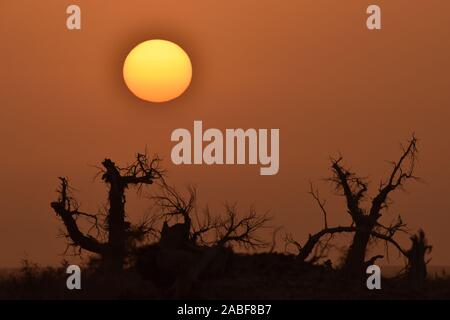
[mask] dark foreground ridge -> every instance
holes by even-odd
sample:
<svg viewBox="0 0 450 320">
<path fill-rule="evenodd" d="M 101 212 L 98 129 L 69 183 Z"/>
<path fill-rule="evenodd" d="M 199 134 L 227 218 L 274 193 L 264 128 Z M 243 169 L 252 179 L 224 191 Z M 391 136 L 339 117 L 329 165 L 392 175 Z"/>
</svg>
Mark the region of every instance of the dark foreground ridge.
<svg viewBox="0 0 450 320">
<path fill-rule="evenodd" d="M 243 254 L 231 254 L 225 270 L 219 275 L 204 274 L 193 284 L 189 293 L 181 299 L 210 300 L 220 299 L 231 300 L 256 300 L 338 299 L 450 299 L 450 278 L 436 278 L 426 280 L 420 288 L 413 287 L 406 277 L 382 278 L 382 290 L 368 290 L 365 281 L 350 279 L 338 270 L 331 270 L 326 267 L 297 263 L 295 255 L 268 253 L 251 255 Z M 173 299 L 173 285 L 176 277 L 171 278 L 167 272 L 162 272 L 142 275 L 137 268 L 125 269 L 120 276 L 104 273 L 93 266 L 82 268 L 82 290 L 68 290 L 66 286 L 67 273 L 65 265 L 58 268 L 41 268 L 27 263 L 19 272 L 0 279 L 0 299 Z"/>
<path fill-rule="evenodd" d="M 104 212 L 93 214 L 82 211 L 67 178 L 61 176 L 58 197 L 50 206 L 64 226 L 68 247 L 76 253 L 89 252 L 89 263 L 82 267 L 82 290 L 69 290 L 66 284 L 66 263 L 60 268 L 40 269 L 26 262 L 21 272 L 2 279 L 0 283 L 0 298 L 142 299 L 361 299 L 450 298 L 450 280 L 444 277 L 432 279 L 428 277 L 427 266 L 431 249 L 423 230 L 411 232 L 400 215 L 389 223 L 384 222 L 385 211 L 392 202 L 391 197 L 396 191 L 404 189 L 409 182 L 419 179 L 414 175 L 417 152 L 417 137 L 413 136 L 403 148 L 398 161 L 393 161 L 390 172 L 379 184 L 372 197 L 368 195 L 369 181 L 348 169 L 341 157 L 331 159 L 331 176 L 328 180 L 345 201 L 348 225 L 329 226 L 327 209 L 318 189 L 311 184 L 310 193 L 323 217 L 323 228 L 310 234 L 304 243 L 300 243 L 290 234 L 284 235 L 285 244 L 296 247 L 297 254 L 275 253 L 275 228 L 272 244 L 259 235 L 261 230 L 269 228 L 270 217 L 251 208 L 248 213 L 241 214 L 236 205 L 225 205 L 223 212 L 212 212 L 207 208 L 200 210 L 196 204 L 197 190 L 191 187 L 185 195 L 167 183 L 158 157 L 151 158 L 144 154 L 137 154 L 134 163 L 122 168 L 108 158 L 102 161 L 99 174 L 108 190 L 108 205 Z M 366 269 L 380 259 L 389 247 L 393 248 L 405 261 L 403 272 L 395 278 L 381 280 L 381 289 L 368 290 Z M 126 192 L 133 187 L 142 194 L 148 188 L 153 191 L 147 198 L 153 211 L 137 224 L 129 221 L 126 212 Z M 346 234 L 352 237 L 351 243 L 341 251 L 341 262 L 335 266 L 329 257 L 334 237 L 340 234 Z M 402 234 L 409 238 L 409 246 L 400 245 L 399 238 Z M 383 246 L 371 246 L 374 256 L 368 257 L 368 248 L 373 244 L 382 242 Z M 242 249 L 257 249 L 254 254 L 242 253 Z"/>
</svg>

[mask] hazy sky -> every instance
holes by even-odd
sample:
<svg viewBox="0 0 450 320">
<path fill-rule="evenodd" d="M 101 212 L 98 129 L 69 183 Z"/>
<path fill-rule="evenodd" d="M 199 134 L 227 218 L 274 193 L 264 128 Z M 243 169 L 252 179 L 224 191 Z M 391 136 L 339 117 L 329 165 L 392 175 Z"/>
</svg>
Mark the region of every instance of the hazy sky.
<svg viewBox="0 0 450 320">
<path fill-rule="evenodd" d="M 390 222 L 399 212 L 412 229 L 424 228 L 433 246 L 432 265 L 449 264 L 450 196 L 450 127 L 449 55 L 450 2 L 437 0 L 417 1 L 327 1 L 323 0 L 169 1 L 132 0 L 122 1 L 1 0 L 0 5 L 0 68 L 0 141 L 2 147 L 0 197 L 0 266 L 16 266 L 24 256 L 43 264 L 59 262 L 65 246 L 64 240 L 55 238 L 62 225 L 48 204 L 54 199 L 59 175 L 69 176 L 85 211 L 96 212 L 106 201 L 106 193 L 100 181 L 93 181 L 97 166 L 106 156 L 124 165 L 146 147 L 163 158 L 171 182 L 182 187 L 192 182 L 199 188 L 201 202 L 217 206 L 227 200 L 240 202 L 242 209 L 254 204 L 259 211 L 269 210 L 276 217 L 274 224 L 283 226 L 300 241 L 323 226 L 320 213 L 308 194 L 309 180 L 317 181 L 330 212 L 329 224 L 343 224 L 348 222 L 342 199 L 334 195 L 331 186 L 319 180 L 329 175 L 329 156 L 340 152 L 351 167 L 363 176 L 369 176 L 374 190 L 390 168 L 386 161 L 396 159 L 400 153 L 399 144 L 415 132 L 420 139 L 420 156 L 417 173 L 425 182 L 408 184 L 407 191 L 397 193 L 384 221 Z M 193 120 L 202 120 L 205 127 L 226 128 L 280 128 L 280 170 L 277 176 L 259 176 L 259 166 L 173 166 L 170 159 L 170 133 L 177 128 L 192 128 Z M 122 80 L 122 64 L 128 52 L 138 43 L 155 37 L 175 41 L 189 53 L 193 64 L 193 82 L 187 92 L 175 101 L 158 105 L 141 102 L 128 91 Z M 65 29 L 66 7 L 74 2 L 82 8 L 82 31 L 69 31 Z M 383 30 L 372 32 L 365 27 L 367 5 L 381 5 Z M 129 214 L 134 220 L 140 217 L 147 203 L 141 199 L 138 205 L 131 196 Z"/>
</svg>

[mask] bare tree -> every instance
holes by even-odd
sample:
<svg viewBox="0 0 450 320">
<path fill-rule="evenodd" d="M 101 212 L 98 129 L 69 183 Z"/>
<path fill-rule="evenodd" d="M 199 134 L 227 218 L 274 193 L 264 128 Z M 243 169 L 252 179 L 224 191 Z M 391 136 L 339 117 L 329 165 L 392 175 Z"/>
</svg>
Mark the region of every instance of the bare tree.
<svg viewBox="0 0 450 320">
<path fill-rule="evenodd" d="M 254 208 L 250 208 L 249 212 L 240 218 L 236 205 L 225 204 L 225 215 L 219 218 L 216 227 L 215 225 L 217 243 L 220 247 L 227 243 L 234 242 L 246 248 L 261 248 L 266 247 L 269 243 L 258 237 L 257 232 L 266 227 L 271 218 L 267 214 L 259 215 Z"/>
<path fill-rule="evenodd" d="M 224 208 L 225 210 L 224 214 L 213 215 L 208 206 L 199 214 L 196 203 L 197 195 L 197 190 L 192 187 L 188 188 L 187 196 L 182 194 L 162 180 L 160 182 L 161 186 L 160 193 L 151 197 L 161 209 L 163 217 L 166 221 L 170 220 L 174 218 L 182 217 L 185 230 L 188 230 L 188 239 L 185 240 L 195 245 L 224 246 L 229 243 L 235 243 L 246 248 L 260 248 L 269 244 L 258 236 L 258 232 L 263 228 L 267 227 L 267 223 L 271 220 L 267 214 L 259 215 L 253 207 L 247 215 L 240 215 L 236 205 L 225 204 Z"/>
<path fill-rule="evenodd" d="M 298 257 L 301 261 L 316 260 L 317 256 L 311 258 L 311 254 L 316 246 L 326 247 L 333 235 L 343 233 L 353 233 L 353 240 L 347 252 L 343 267 L 348 274 L 361 274 L 368 262 L 372 262 L 383 256 L 378 255 L 366 261 L 366 250 L 370 240 L 375 238 L 386 242 L 386 246 L 390 244 L 396 247 L 400 253 L 407 257 L 407 253 L 397 242 L 393 237 L 399 232 L 406 232 L 406 226 L 399 215 L 393 223 L 385 227 L 380 221 L 383 212 L 389 205 L 389 197 L 392 192 L 403 187 L 408 180 L 417 179 L 414 175 L 415 164 L 417 156 L 417 138 L 413 135 L 406 147 L 402 147 L 402 153 L 398 161 L 392 163 L 392 169 L 386 181 L 381 182 L 376 196 L 372 198 L 370 208 L 364 208 L 362 203 L 366 200 L 369 183 L 363 178 L 358 176 L 342 164 L 344 158 L 331 159 L 332 176 L 331 180 L 338 192 L 345 198 L 347 210 L 352 222 L 349 226 L 328 227 L 328 215 L 324 200 L 320 198 L 319 192 L 311 184 L 309 192 L 318 205 L 323 215 L 324 223 L 324 228 L 318 232 L 309 236 L 304 246 L 287 236 L 285 240 L 288 244 L 294 244 L 298 250 Z"/>
<path fill-rule="evenodd" d="M 75 199 L 71 196 L 67 178 L 60 178 L 61 185 L 58 191 L 59 196 L 57 201 L 52 202 L 51 206 L 57 215 L 63 220 L 67 233 L 67 238 L 71 241 L 70 245 L 101 255 L 107 267 L 114 271 L 118 271 L 123 268 L 127 252 L 127 247 L 131 238 L 138 239 L 145 234 L 153 231 L 152 224 L 147 221 L 138 226 L 133 226 L 126 220 L 125 207 L 126 200 L 125 192 L 129 187 L 134 186 L 139 190 L 145 185 L 151 185 L 154 181 L 162 178 L 162 171 L 159 166 L 160 160 L 156 157 L 151 159 L 145 154 L 137 154 L 135 161 L 130 165 L 124 168 L 119 167 L 109 159 L 104 160 L 100 169 L 101 178 L 109 187 L 106 219 L 101 220 L 99 214 L 89 214 L 81 212 Z M 88 218 L 90 224 L 95 228 L 99 227 L 106 231 L 107 237 L 106 241 L 81 232 L 77 219 L 82 216 Z"/>
<path fill-rule="evenodd" d="M 334 173 L 333 180 L 337 189 L 341 191 L 346 200 L 348 213 L 351 217 L 356 230 L 345 261 L 343 268 L 351 274 L 356 273 L 361 274 L 364 270 L 366 249 L 372 233 L 376 233 L 376 230 L 380 228 L 388 231 L 385 239 L 391 239 L 394 234 L 404 226 L 403 223 L 389 227 L 383 226 L 379 221 L 383 212 L 389 205 L 389 195 L 394 191 L 404 186 L 405 182 L 411 179 L 417 179 L 414 175 L 415 163 L 417 155 L 417 138 L 413 135 L 406 148 L 402 147 L 402 154 L 397 162 L 392 162 L 393 168 L 386 182 L 381 182 L 378 190 L 378 194 L 372 199 L 370 208 L 366 211 L 361 205 L 361 201 L 365 198 L 368 187 L 368 183 L 350 171 L 344 168 L 341 162 L 342 158 L 336 160 L 332 160 L 332 169 Z"/>
<path fill-rule="evenodd" d="M 412 244 L 410 249 L 406 253 L 408 260 L 407 271 L 407 275 L 411 283 L 416 287 L 421 287 L 423 284 L 427 276 L 427 269 L 426 267 L 429 261 L 426 257 L 428 253 L 430 253 L 432 249 L 432 246 L 428 245 L 428 242 L 426 238 L 423 230 L 419 230 L 419 232 L 411 237 Z"/>
</svg>

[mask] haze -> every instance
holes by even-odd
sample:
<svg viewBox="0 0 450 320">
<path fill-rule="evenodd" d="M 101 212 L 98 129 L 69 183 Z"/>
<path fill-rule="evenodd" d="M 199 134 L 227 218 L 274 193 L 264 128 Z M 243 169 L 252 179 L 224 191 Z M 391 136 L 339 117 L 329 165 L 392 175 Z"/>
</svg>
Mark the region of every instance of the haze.
<svg viewBox="0 0 450 320">
<path fill-rule="evenodd" d="M 217 206 L 225 201 L 238 202 L 243 209 L 253 204 L 261 211 L 269 210 L 275 217 L 274 224 L 282 226 L 300 241 L 322 227 L 321 214 L 308 194 L 309 180 L 317 182 L 330 210 L 329 225 L 349 222 L 341 199 L 335 196 L 331 186 L 319 180 L 330 174 L 328 157 L 340 152 L 355 171 L 370 178 L 374 189 L 391 168 L 385 160 L 395 160 L 400 153 L 399 144 L 415 132 L 420 139 L 420 159 L 416 172 L 425 182 L 408 184 L 406 193 L 397 193 L 385 221 L 391 221 L 399 212 L 413 231 L 420 227 L 425 230 L 434 249 L 432 265 L 449 265 L 450 220 L 449 213 L 450 152 L 449 103 L 450 46 L 448 40 L 450 3 L 435 0 L 421 1 L 373 1 L 382 8 L 383 30 L 370 32 L 365 25 L 367 2 L 363 1 L 274 1 L 147 1 L 76 1 L 82 8 L 82 31 L 68 31 L 65 27 L 65 8 L 75 1 L 24 1 L 2 0 L 0 4 L 1 66 L 0 91 L 0 139 L 2 148 L 0 198 L 0 267 L 17 266 L 24 257 L 45 265 L 59 262 L 66 242 L 56 236 L 62 226 L 48 204 L 56 197 L 57 177 L 62 175 L 70 178 L 84 210 L 95 212 L 105 203 L 106 193 L 100 181 L 92 181 L 97 171 L 93 166 L 108 157 L 120 164 L 130 163 L 134 154 L 145 149 L 162 156 L 171 182 L 181 187 L 191 183 L 199 188 L 201 202 Z M 280 170 L 276 176 L 260 176 L 255 166 L 174 166 L 170 160 L 170 133 L 177 128 L 190 128 L 194 120 L 201 120 L 207 128 L 280 128 Z M 122 65 L 127 54 L 137 43 L 154 38 L 169 39 L 183 47 L 190 55 L 193 65 L 193 81 L 187 93 L 172 102 L 154 105 L 139 100 L 128 91 L 122 80 Z M 130 195 L 130 217 L 138 219 L 147 206 L 142 198 L 139 203 Z"/>
</svg>

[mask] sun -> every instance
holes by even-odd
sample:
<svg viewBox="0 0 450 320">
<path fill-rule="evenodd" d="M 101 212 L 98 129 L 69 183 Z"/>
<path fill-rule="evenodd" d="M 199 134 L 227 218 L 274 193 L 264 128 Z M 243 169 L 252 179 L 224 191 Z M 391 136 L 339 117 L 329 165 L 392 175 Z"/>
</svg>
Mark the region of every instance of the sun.
<svg viewBox="0 0 450 320">
<path fill-rule="evenodd" d="M 143 42 L 136 46 L 128 55 L 124 63 L 123 70 L 124 81 L 131 92 L 137 97 L 146 101 L 157 103 L 170 101 L 180 96 L 190 85 L 192 77 L 192 66 L 191 61 L 187 53 L 178 45 L 170 41 L 158 39 Z"/>
</svg>

